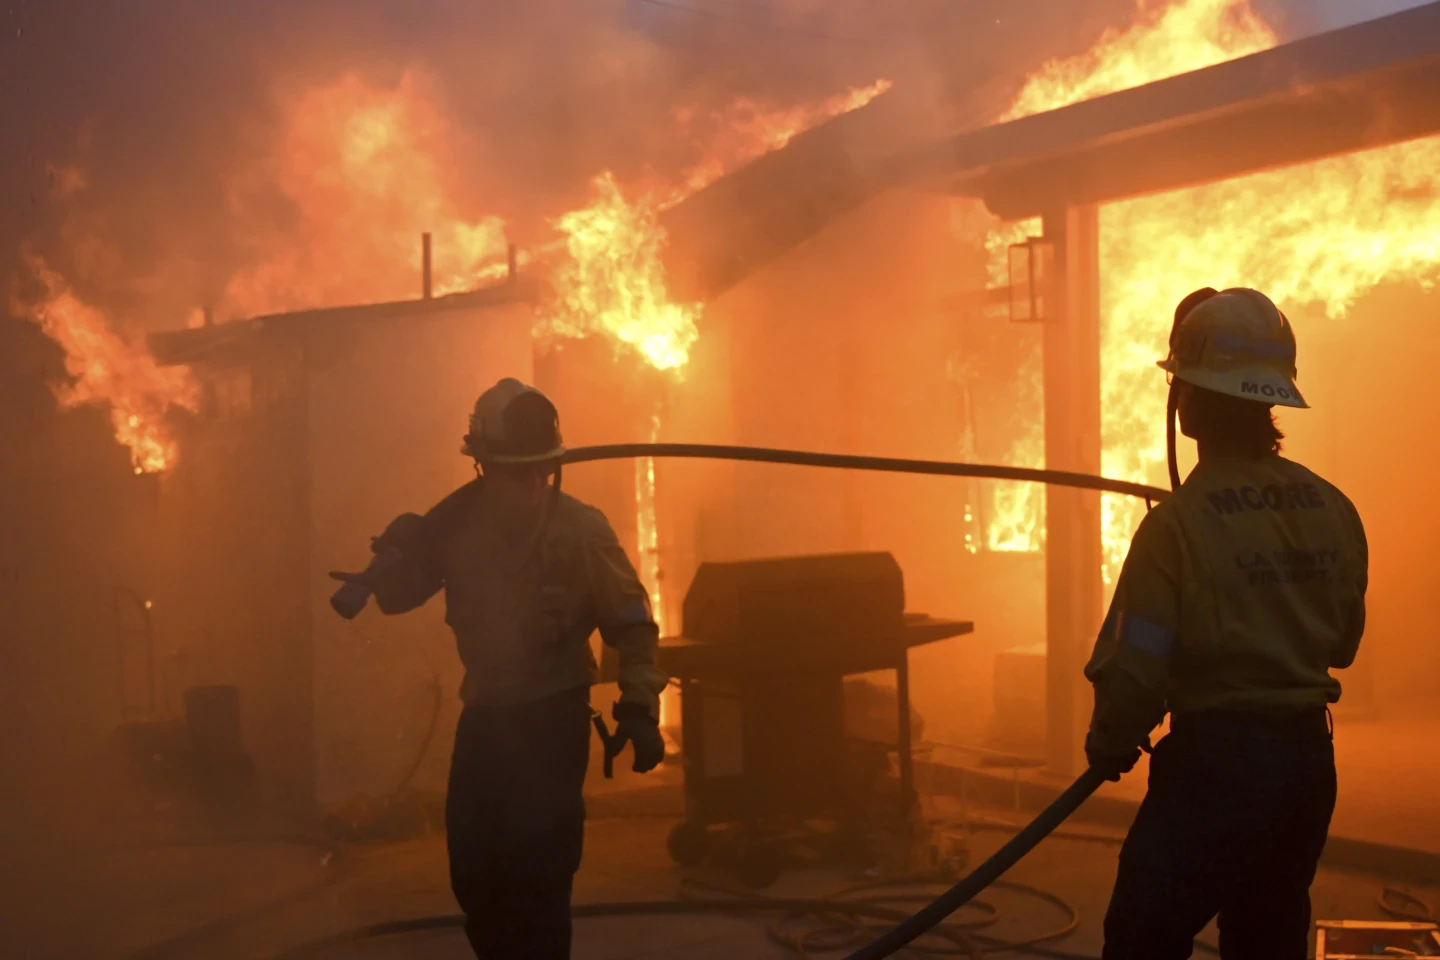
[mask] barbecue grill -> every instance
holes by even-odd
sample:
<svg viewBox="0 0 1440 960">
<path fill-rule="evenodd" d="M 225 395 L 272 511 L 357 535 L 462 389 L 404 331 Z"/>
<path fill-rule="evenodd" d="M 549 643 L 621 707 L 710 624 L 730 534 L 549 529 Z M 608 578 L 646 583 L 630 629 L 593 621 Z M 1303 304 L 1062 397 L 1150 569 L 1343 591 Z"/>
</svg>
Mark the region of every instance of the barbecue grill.
<svg viewBox="0 0 1440 960">
<path fill-rule="evenodd" d="M 875 826 L 853 776 L 848 776 L 843 681 L 853 674 L 896 671 L 898 792 L 891 825 L 907 832 L 916 806 L 907 655 L 912 647 L 972 632 L 972 623 L 905 613 L 903 573 L 891 553 L 873 552 L 701 564 L 683 603 L 683 636 L 661 640 L 658 665 L 680 684 L 686 818 L 670 835 L 669 850 L 675 860 L 689 865 L 715 853 L 739 867 L 742 879 L 754 886 L 767 886 L 775 879 L 785 852 L 801 838 L 811 850 L 862 852 L 865 834 Z"/>
</svg>

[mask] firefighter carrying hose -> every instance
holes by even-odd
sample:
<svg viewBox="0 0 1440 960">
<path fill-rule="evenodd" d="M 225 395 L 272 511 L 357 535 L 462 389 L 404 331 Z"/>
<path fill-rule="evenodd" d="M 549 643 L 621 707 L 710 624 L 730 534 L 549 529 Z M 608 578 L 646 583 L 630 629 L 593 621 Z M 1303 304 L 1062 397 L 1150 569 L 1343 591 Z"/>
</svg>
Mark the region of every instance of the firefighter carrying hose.
<svg viewBox="0 0 1440 960">
<path fill-rule="evenodd" d="M 635 771 L 648 772 L 663 760 L 664 744 L 658 728 L 658 696 L 666 681 L 655 665 L 657 631 L 645 589 L 603 513 L 559 491 L 558 460 L 563 452 L 556 409 L 543 393 L 507 378 L 480 396 L 461 452 L 473 458 L 481 475 L 422 516 L 402 514 L 374 542 L 376 558 L 363 574 L 336 573 L 332 576 L 373 595 L 384 614 L 399 614 L 420 606 L 441 589 L 466 673 L 445 809 L 452 889 L 465 914 L 468 941 L 481 960 L 560 960 L 570 955 L 572 882 L 581 860 L 584 814 L 582 794 L 592 717 L 588 692 L 598 673 L 588 640 L 595 630 L 619 653 L 621 697 L 613 708 L 616 746 L 633 743 Z"/>
<path fill-rule="evenodd" d="M 1116 778 L 1133 767 L 1150 732 L 1170 712 L 1170 732 L 1153 748 L 1148 791 L 1121 851 L 1118 876 L 1104 926 L 1106 960 L 1177 960 L 1191 956 L 1193 937 L 1218 913 L 1222 957 L 1300 960 L 1306 956 L 1310 914 L 1309 892 L 1337 796 L 1329 705 L 1341 692 L 1329 671 L 1352 664 L 1364 629 L 1368 558 L 1365 536 L 1356 508 L 1338 489 L 1301 465 L 1280 456 L 1282 436 L 1272 418 L 1271 406 L 1307 407 L 1295 385 L 1295 339 L 1288 321 L 1269 299 L 1253 289 L 1205 290 L 1188 295 L 1176 309 L 1168 358 L 1160 363 L 1171 380 L 1171 416 L 1198 446 L 1198 465 L 1172 496 L 1146 515 L 1136 532 L 1086 674 L 1095 688 L 1095 707 L 1086 746 L 1090 763 Z"/>
</svg>

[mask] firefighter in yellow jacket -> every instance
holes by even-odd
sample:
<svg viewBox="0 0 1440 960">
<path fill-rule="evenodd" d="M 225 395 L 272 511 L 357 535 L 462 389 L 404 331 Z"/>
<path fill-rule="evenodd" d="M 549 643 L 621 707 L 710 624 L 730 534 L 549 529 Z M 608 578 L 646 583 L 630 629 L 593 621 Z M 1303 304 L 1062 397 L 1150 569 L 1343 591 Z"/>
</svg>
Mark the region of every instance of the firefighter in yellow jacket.
<svg viewBox="0 0 1440 960">
<path fill-rule="evenodd" d="M 1280 456 L 1282 435 L 1274 423 L 1271 406 L 1307 407 L 1295 383 L 1295 339 L 1288 321 L 1269 299 L 1253 289 L 1205 290 L 1187 296 L 1177 308 L 1168 358 L 1159 364 L 1172 379 L 1171 415 L 1198 445 L 1198 465 L 1171 496 L 1146 515 L 1135 535 L 1086 674 L 1095 686 L 1095 707 L 1086 749 L 1092 766 L 1118 776 L 1133 767 L 1149 735 L 1169 711 L 1171 731 L 1153 748 L 1148 791 L 1120 854 L 1119 872 L 1105 924 L 1106 960 L 1180 960 L 1191 955 L 1193 937 L 1218 913 L 1222 957 L 1303 960 L 1310 923 L 1309 888 L 1324 845 L 1337 791 L 1327 705 L 1339 698 L 1340 685 L 1328 672 L 1352 664 L 1364 629 L 1368 558 L 1362 523 L 1347 496 L 1312 471 Z"/>
<path fill-rule="evenodd" d="M 513 379 L 505 379 L 479 397 L 462 450 L 484 474 L 449 496 L 424 516 L 400 516 L 375 542 L 376 559 L 364 573 L 332 575 L 371 592 L 387 615 L 414 609 L 444 589 L 447 622 L 454 631 L 465 673 L 460 694 L 465 704 L 456 734 L 447 799 L 447 839 L 453 892 L 467 917 L 466 934 L 481 960 L 561 960 L 571 953 L 570 894 L 583 849 L 583 791 L 592 713 L 588 695 L 598 671 L 588 640 L 595 629 L 618 653 L 621 696 L 613 711 L 618 737 L 634 745 L 634 769 L 645 773 L 662 761 L 664 749 L 658 726 L 658 697 L 667 680 L 656 668 L 657 631 L 645 590 L 604 514 L 551 486 L 563 449 L 556 409 L 543 394 Z"/>
</svg>

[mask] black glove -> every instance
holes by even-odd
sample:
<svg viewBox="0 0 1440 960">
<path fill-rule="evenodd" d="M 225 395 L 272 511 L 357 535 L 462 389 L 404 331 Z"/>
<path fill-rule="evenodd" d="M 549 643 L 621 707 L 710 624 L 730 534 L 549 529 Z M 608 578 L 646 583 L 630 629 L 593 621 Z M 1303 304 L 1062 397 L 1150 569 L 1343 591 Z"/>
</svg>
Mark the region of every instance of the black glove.
<svg viewBox="0 0 1440 960">
<path fill-rule="evenodd" d="M 1115 741 L 1098 736 L 1092 730 L 1086 740 L 1086 756 L 1090 767 L 1105 775 L 1108 781 L 1118 782 L 1123 774 L 1130 772 L 1138 761 L 1142 751 L 1139 746 L 1127 747 L 1118 746 Z"/>
<path fill-rule="evenodd" d="M 639 773 L 648 772 L 660 764 L 664 757 L 664 741 L 658 726 L 658 721 L 641 703 L 617 702 L 611 710 L 616 724 L 614 753 L 618 753 L 628 740 L 634 747 L 634 761 L 632 769 Z"/>
<path fill-rule="evenodd" d="M 366 569 L 358 573 L 343 571 L 329 571 L 330 578 L 346 584 L 353 584 L 373 589 L 377 579 L 384 576 L 390 566 L 398 562 L 406 547 L 420 541 L 426 533 L 425 519 L 418 514 L 407 513 L 399 516 L 389 524 L 383 533 L 371 539 L 371 549 L 375 557 Z"/>
</svg>

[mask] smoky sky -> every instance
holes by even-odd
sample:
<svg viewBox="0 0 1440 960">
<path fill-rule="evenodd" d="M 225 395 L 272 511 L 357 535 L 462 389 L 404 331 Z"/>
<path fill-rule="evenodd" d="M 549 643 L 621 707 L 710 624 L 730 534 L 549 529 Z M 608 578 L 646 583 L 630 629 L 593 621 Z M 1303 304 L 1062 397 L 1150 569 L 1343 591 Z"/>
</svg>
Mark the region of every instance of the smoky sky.
<svg viewBox="0 0 1440 960">
<path fill-rule="evenodd" d="M 1106 25 L 1124 25 L 1133 17 L 1134 0 L 561 0 L 228 0 L 5 0 L 0 41 L 0 276 L 14 280 L 23 243 L 55 262 L 90 297 L 149 326 L 173 323 L 176 304 L 205 302 L 247 256 L 235 240 L 225 185 L 236 171 L 254 163 L 274 137 L 277 91 L 326 83 L 349 71 L 382 88 L 415 67 L 435 78 L 445 113 L 466 136 L 469 152 L 460 158 L 467 216 L 503 216 L 522 243 L 542 233 L 546 219 L 583 201 L 590 177 L 608 168 L 621 179 L 682 167 L 690 158 L 674 134 L 676 107 L 718 105 L 743 97 L 783 106 L 809 102 L 884 76 L 895 81 L 897 94 L 932 98 L 938 108 L 964 105 L 981 85 L 1019 80 L 1042 59 L 1086 48 Z M 81 195 L 59 196 L 76 168 L 86 173 Z"/>
</svg>

